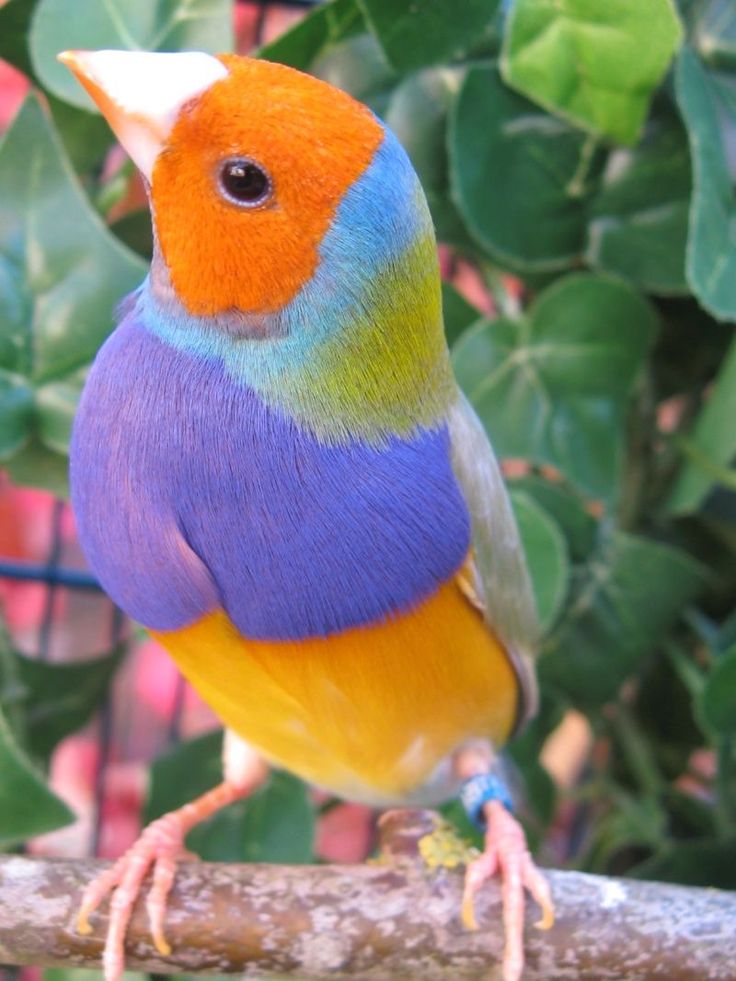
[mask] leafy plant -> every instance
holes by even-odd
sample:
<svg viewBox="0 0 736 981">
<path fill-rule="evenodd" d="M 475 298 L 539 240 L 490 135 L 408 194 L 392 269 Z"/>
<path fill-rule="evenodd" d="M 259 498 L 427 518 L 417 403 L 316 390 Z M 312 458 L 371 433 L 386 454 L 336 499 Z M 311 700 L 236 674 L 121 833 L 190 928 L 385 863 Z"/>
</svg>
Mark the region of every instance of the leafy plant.
<svg viewBox="0 0 736 981">
<path fill-rule="evenodd" d="M 259 54 L 318 74 L 364 100 L 396 129 L 424 183 L 440 241 L 481 274 L 497 313 L 486 317 L 449 285 L 444 288 L 447 328 L 457 375 L 503 457 L 526 461 L 511 487 L 546 632 L 539 666 L 543 697 L 541 714 L 510 750 L 525 788 L 529 828 L 541 840 L 555 810 L 556 790 L 538 760 L 544 741 L 571 707 L 585 714 L 598 744 L 572 791 L 587 817 L 584 831 L 561 857 L 582 867 L 736 887 L 736 619 L 731 613 L 736 586 L 736 346 L 736 241 L 733 236 L 736 120 L 736 10 L 729 0 L 611 0 L 607 3 L 473 0 L 459 10 L 452 0 L 329 0 Z M 227 47 L 229 40 L 227 0 L 84 4 L 90 16 L 80 17 L 78 0 L 10 0 L 0 10 L 0 54 L 30 76 L 36 88 L 0 146 L 0 458 L 21 481 L 58 488 L 73 410 L 87 364 L 112 325 L 114 304 L 143 277 L 150 240 L 145 221 L 113 218 L 133 174 L 103 167 L 110 143 L 83 95 L 53 61 L 58 46 Z M 45 684 L 5 657 L 0 693 L 8 722 L 1 722 L 0 839 L 6 843 L 66 820 L 26 755 L 49 752 L 25 727 L 44 704 L 43 693 L 17 701 L 17 677 L 34 691 Z M 313 811 L 299 783 L 280 775 L 262 797 L 200 831 L 198 845 L 216 858 L 251 858 L 264 826 L 270 831 L 262 858 L 309 858 Z M 217 739 L 187 744 L 154 766 L 150 817 L 216 780 Z M 71 721 L 56 719 L 53 732 L 67 732 Z M 713 770 L 697 766 L 705 753 Z M 34 806 L 20 813 L 19 797 Z"/>
</svg>

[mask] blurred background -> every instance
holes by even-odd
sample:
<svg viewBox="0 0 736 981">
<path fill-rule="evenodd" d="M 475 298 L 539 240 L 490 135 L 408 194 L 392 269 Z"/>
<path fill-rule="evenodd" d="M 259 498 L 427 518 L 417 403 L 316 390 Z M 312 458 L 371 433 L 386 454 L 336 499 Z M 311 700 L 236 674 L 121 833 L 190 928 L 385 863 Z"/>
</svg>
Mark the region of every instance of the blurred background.
<svg viewBox="0 0 736 981">
<path fill-rule="evenodd" d="M 0 848 L 61 856 L 118 856 L 135 839 L 143 822 L 186 801 L 218 781 L 220 738 L 215 720 L 164 653 L 102 595 L 81 556 L 65 491 L 69 429 L 87 365 L 112 327 L 114 305 L 144 277 L 152 240 L 143 187 L 103 122 L 53 56 L 67 46 L 254 51 L 317 74 L 366 102 L 397 131 L 423 182 L 437 229 L 447 334 L 458 379 L 476 407 L 503 461 L 529 562 L 545 636 L 540 663 L 542 711 L 507 754 L 523 820 L 542 864 L 736 888 L 736 346 L 733 339 L 736 303 L 736 10 L 729 0 L 645 0 L 592 13 L 573 1 L 552 9 L 536 0 L 485 0 L 462 7 L 447 0 L 332 0 L 327 4 L 172 0 L 155 5 L 126 0 L 5 0 L 0 10 L 0 331 Z M 235 805 L 189 836 L 192 849 L 210 860 L 360 861 L 372 851 L 375 814 L 325 797 L 278 773 L 250 803 Z M 455 804 L 444 809 L 465 835 L 473 835 Z"/>
</svg>

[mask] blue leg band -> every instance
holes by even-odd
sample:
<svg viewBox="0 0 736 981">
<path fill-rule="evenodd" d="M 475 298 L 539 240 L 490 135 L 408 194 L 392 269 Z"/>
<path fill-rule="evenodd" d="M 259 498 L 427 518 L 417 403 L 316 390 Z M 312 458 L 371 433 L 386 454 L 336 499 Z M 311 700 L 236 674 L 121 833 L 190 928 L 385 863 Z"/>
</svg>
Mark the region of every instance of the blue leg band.
<svg viewBox="0 0 736 981">
<path fill-rule="evenodd" d="M 484 773 L 473 776 L 464 783 L 460 791 L 460 800 L 471 822 L 481 830 L 485 830 L 485 820 L 483 814 L 483 807 L 485 803 L 495 800 L 499 801 L 508 811 L 513 812 L 513 803 L 508 789 L 503 781 L 498 777 L 489 773 Z"/>
</svg>

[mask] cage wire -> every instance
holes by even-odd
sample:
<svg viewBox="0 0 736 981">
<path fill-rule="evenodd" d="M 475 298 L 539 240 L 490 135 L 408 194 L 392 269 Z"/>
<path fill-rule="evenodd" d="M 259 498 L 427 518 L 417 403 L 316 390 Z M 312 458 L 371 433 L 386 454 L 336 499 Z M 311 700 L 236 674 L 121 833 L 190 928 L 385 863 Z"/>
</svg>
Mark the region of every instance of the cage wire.
<svg viewBox="0 0 736 981">
<path fill-rule="evenodd" d="M 0 552 L 0 585 L 7 588 L 3 595 L 3 612 L 11 615 L 14 592 L 6 587 L 35 584 L 42 596 L 35 595 L 38 617 L 21 629 L 14 629 L 10 615 L 12 639 L 24 653 L 44 661 L 73 660 L 114 648 L 124 640 L 129 649 L 125 660 L 134 659 L 142 638 L 137 629 L 104 593 L 94 576 L 87 568 L 73 532 L 70 504 L 60 499 L 53 500 L 40 492 L 27 492 L 38 508 L 33 518 L 35 539 L 46 517 L 48 532 L 43 560 L 33 562 Z M 152 722 L 134 698 L 134 677 L 127 665 L 121 668 L 91 725 L 93 734 L 92 815 L 88 825 L 85 845 L 80 850 L 79 839 L 68 854 L 97 856 L 105 853 L 103 838 L 111 763 L 130 761 L 146 762 L 183 739 L 188 700 L 187 682 L 176 671 L 173 692 L 163 717 Z M 308 11 L 319 0 L 236 0 L 234 7 L 236 51 L 247 53 L 280 35 Z M 17 977 L 17 971 L 0 968 L 0 979 Z M 212 718 L 198 722 L 194 732 L 211 727 Z M 83 631 L 68 628 L 77 619 Z M 0 489 L 12 494 L 15 490 L 7 483 Z"/>
</svg>

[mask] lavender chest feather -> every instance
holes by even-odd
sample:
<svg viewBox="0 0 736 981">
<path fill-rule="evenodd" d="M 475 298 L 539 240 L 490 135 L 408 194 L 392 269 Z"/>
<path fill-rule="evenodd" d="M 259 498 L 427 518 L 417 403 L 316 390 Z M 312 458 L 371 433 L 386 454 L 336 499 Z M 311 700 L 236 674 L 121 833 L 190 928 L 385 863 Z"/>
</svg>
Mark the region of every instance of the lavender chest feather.
<svg viewBox="0 0 736 981">
<path fill-rule="evenodd" d="M 223 607 L 244 637 L 276 640 L 321 636 L 378 620 L 412 606 L 429 596 L 461 566 L 469 547 L 469 516 L 450 466 L 447 433 L 440 429 L 376 448 L 361 444 L 328 447 L 225 373 L 219 362 L 198 359 L 170 347 L 128 318 L 103 347 L 90 375 L 75 424 L 71 457 L 72 496 L 84 552 L 104 587 L 123 609 L 150 629 L 167 630 L 190 624 L 212 609 Z"/>
</svg>

